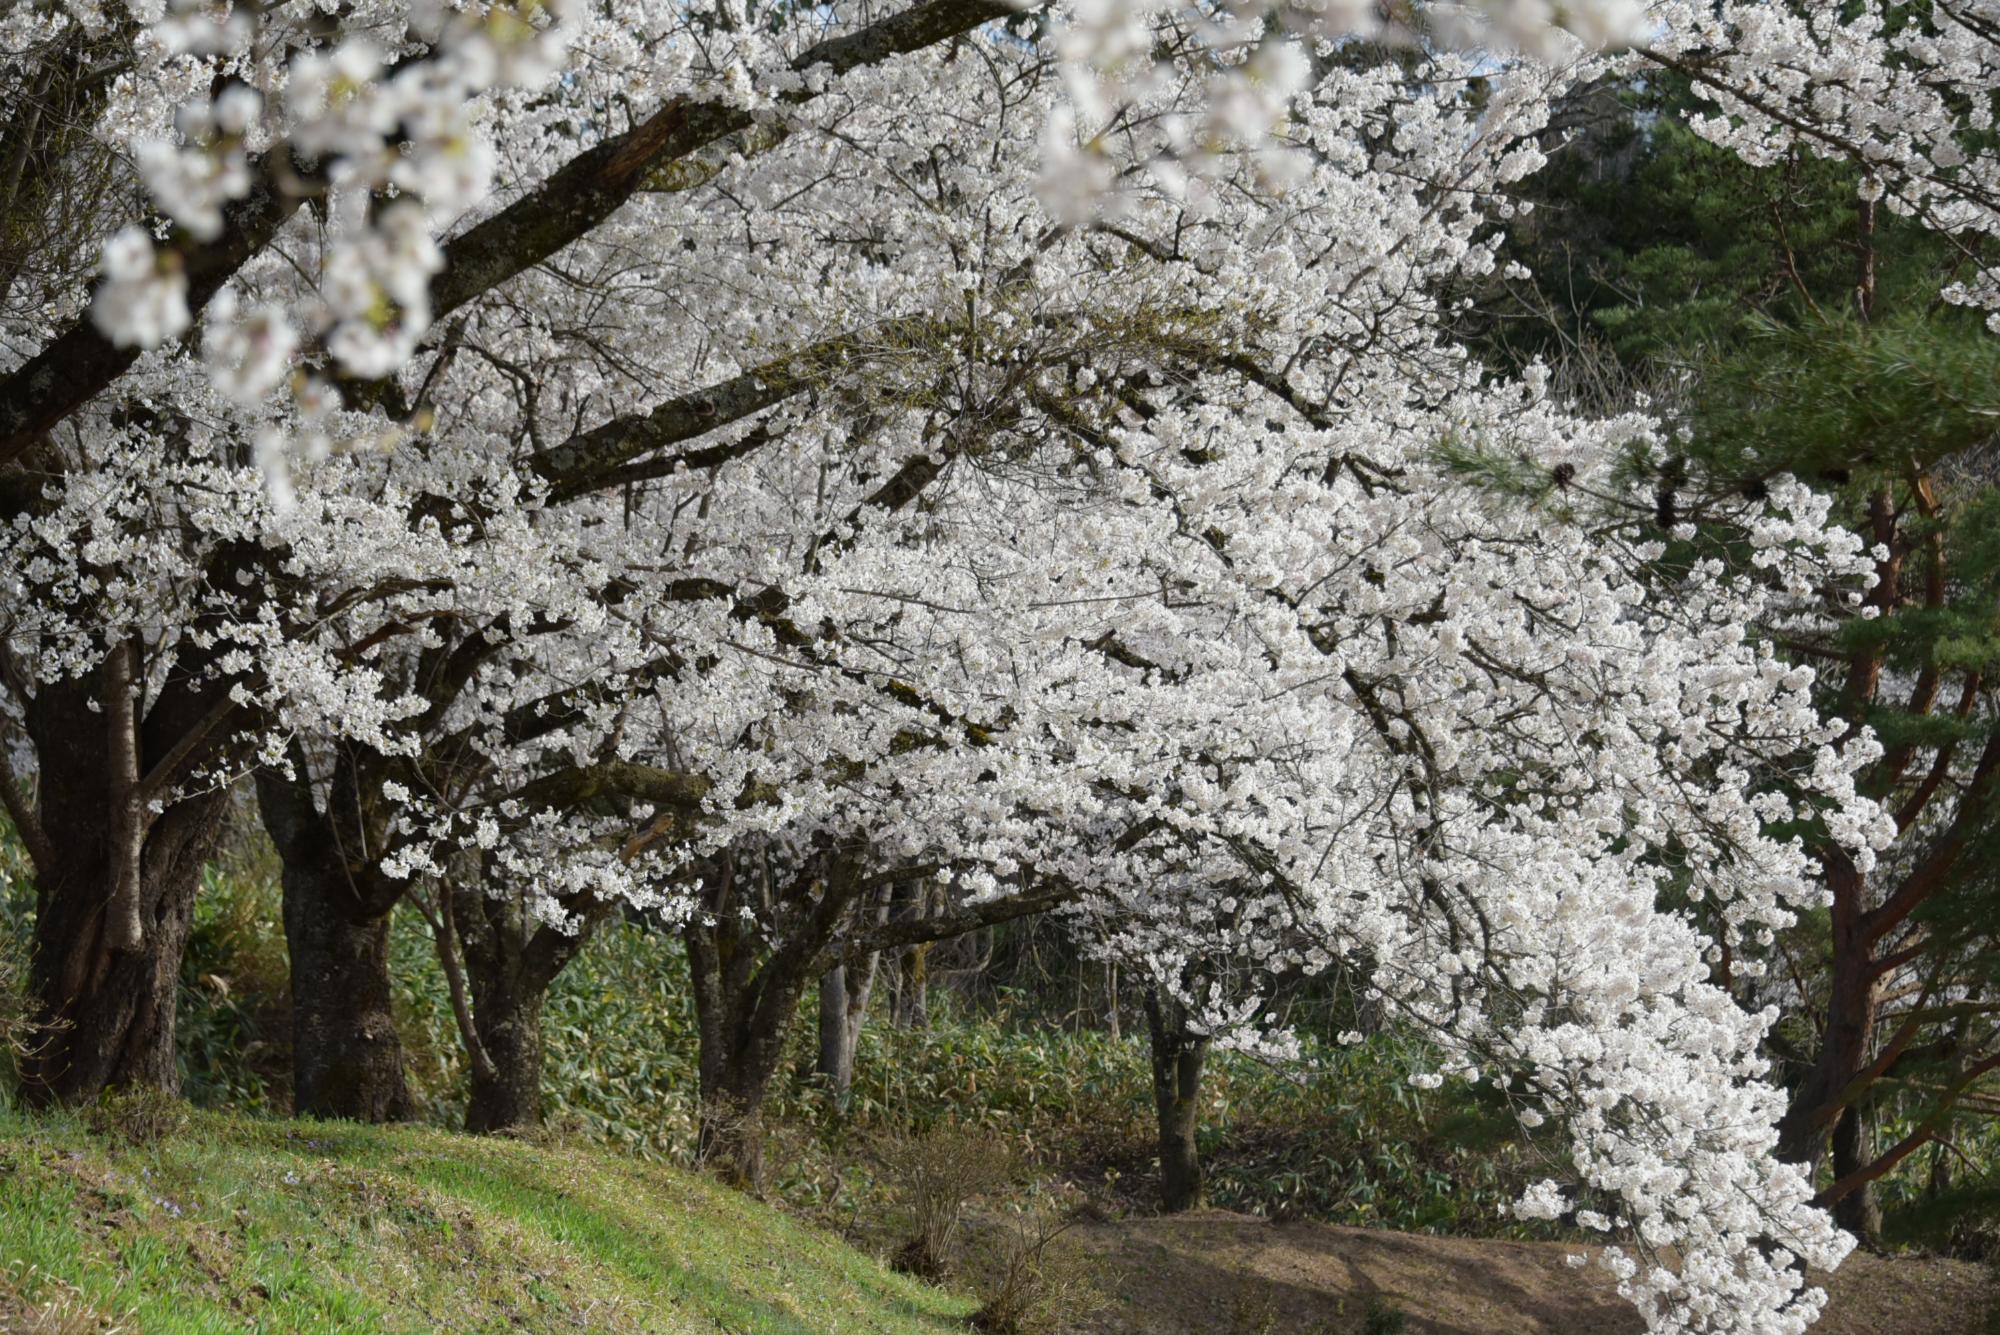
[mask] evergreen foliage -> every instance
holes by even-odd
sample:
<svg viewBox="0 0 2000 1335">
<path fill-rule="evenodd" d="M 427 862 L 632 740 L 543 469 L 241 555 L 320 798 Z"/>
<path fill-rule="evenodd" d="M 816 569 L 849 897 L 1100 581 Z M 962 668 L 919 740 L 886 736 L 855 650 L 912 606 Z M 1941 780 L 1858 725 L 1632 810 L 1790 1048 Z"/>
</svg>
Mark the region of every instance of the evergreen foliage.
<svg viewBox="0 0 2000 1335">
<path fill-rule="evenodd" d="M 1962 1209 L 1959 1236 L 1973 1236 L 1995 1172 L 1991 1063 L 2000 1047 L 2000 804 L 1994 774 L 2000 627 L 2000 344 L 1974 314 L 1936 300 L 1956 253 L 1950 241 L 1867 204 L 1852 166 L 1794 153 L 1758 170 L 1686 129 L 1687 88 L 1671 80 L 1599 87 L 1579 103 L 1582 130 L 1539 182 L 1538 206 L 1509 240 L 1543 283 L 1486 293 L 1485 352 L 1499 366 L 1547 358 L 1563 391 L 1601 407 L 1663 411 L 1676 429 L 1670 447 L 1634 450 L 1627 468 L 1654 488 L 1662 537 L 1691 522 L 1695 538 L 1669 544 L 1670 561 L 1705 552 L 1743 566 L 1755 552 L 1704 519 L 1718 499 L 1757 494 L 1777 475 L 1798 475 L 1837 495 L 1844 522 L 1880 548 L 1879 586 L 1829 633 L 1767 627 L 1777 650 L 1817 670 L 1824 709 L 1872 729 L 1886 753 L 1862 778 L 1907 829 L 1851 907 L 1861 931 L 1836 929 L 1845 909 L 1808 914 L 1769 948 L 1766 976 L 1734 979 L 1747 1003 L 1777 1002 L 1784 1016 L 1769 1043 L 1803 1122 L 1805 1104 L 1853 1110 L 1872 1130 L 1859 1147 L 1836 1138 L 1822 1185 L 1887 1164 L 1875 1186 L 1900 1213 L 1891 1233 L 1937 1237 L 1937 1204 L 1949 1199 Z M 1866 1041 L 1829 1071 L 1829 1025 L 1845 1003 L 1867 1011 Z M 1508 461 L 1483 461 L 1474 468 L 1505 493 L 1550 495 Z M 1872 1232 L 1872 1210 L 1864 1203 L 1842 1214 L 1849 1227 Z M 1866 974 L 1862 1007 L 1842 956 Z"/>
</svg>

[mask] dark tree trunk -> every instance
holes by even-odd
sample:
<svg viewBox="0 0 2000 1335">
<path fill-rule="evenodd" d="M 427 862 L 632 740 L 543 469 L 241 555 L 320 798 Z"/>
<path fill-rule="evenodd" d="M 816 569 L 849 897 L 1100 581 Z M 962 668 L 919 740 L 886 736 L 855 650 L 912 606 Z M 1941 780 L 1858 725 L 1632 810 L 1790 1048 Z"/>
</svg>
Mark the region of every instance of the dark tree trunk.
<svg viewBox="0 0 2000 1335">
<path fill-rule="evenodd" d="M 757 1033 L 742 1031 L 721 1039 L 719 1047 L 703 1043 L 698 1136 L 698 1157 L 731 1185 L 760 1194 L 765 1184 L 763 1154 L 763 1116 L 770 1085 L 780 1063 L 787 1024 Z"/>
<path fill-rule="evenodd" d="M 1145 1003 L 1151 1043 L 1151 1058 L 1161 1172 L 1161 1209 L 1172 1214 L 1200 1206 L 1203 1196 L 1203 1175 L 1196 1142 L 1200 1097 L 1200 1078 L 1211 1041 L 1208 1036 L 1189 1033 L 1183 1007 L 1149 988 Z"/>
<path fill-rule="evenodd" d="M 1789 1101 L 1779 1125 L 1778 1155 L 1787 1161 L 1815 1168 L 1822 1162 L 1832 1133 L 1841 1121 L 1851 1087 L 1868 1066 L 1874 1040 L 1879 998 L 1879 972 L 1872 957 L 1872 943 L 1865 918 L 1864 879 L 1843 860 L 1828 863 L 1828 883 L 1834 899 L 1831 914 L 1831 979 L 1826 1024 L 1813 1064 Z"/>
<path fill-rule="evenodd" d="M 365 850 L 381 848 L 380 831 L 366 831 L 349 793 L 359 780 L 344 762 L 336 771 L 327 812 L 315 810 L 302 756 L 295 758 L 291 777 L 260 770 L 257 784 L 264 823 L 282 861 L 283 913 L 291 967 L 295 1115 L 379 1122 L 406 1120 L 414 1112 L 404 1075 L 402 1050 L 394 1022 L 388 952 L 391 912 L 403 893 L 402 885 L 377 874 Z"/>
<path fill-rule="evenodd" d="M 737 855 L 726 854 L 701 870 L 705 909 L 683 929 L 698 1026 L 702 1157 L 740 1185 L 761 1188 L 763 1171 L 761 1121 L 766 1096 L 783 1058 L 786 1038 L 803 993 L 842 955 L 922 945 L 1056 906 L 1070 897 L 1067 888 L 930 916 L 902 916 L 883 923 L 876 891 L 888 878 L 867 881 L 852 850 L 822 852 L 778 880 L 770 863 L 741 857 L 747 870 L 739 876 Z M 756 906 L 763 925 L 747 927 L 741 909 Z"/>
<path fill-rule="evenodd" d="M 730 1185 L 755 1194 L 762 1194 L 765 1184 L 763 1152 L 764 1139 L 763 1116 L 770 1072 L 757 1071 L 754 1058 L 748 1052 L 731 1052 L 724 1057 L 725 1078 L 702 1086 L 698 1143 L 698 1157 Z"/>
<path fill-rule="evenodd" d="M 768 1091 L 781 1063 L 790 1027 L 806 988 L 828 969 L 831 944 L 855 905 L 859 882 L 854 865 L 845 857 L 830 855 L 798 871 L 785 890 L 775 883 L 768 864 L 743 872 L 729 855 L 703 873 L 710 892 L 708 921 L 696 917 L 683 931 L 699 1028 L 700 1157 L 734 1184 L 756 1192 L 763 1190 L 762 1115 Z M 810 907 L 796 917 L 784 942 L 773 948 L 758 930 L 746 930 L 735 906 L 751 899 L 769 901 L 779 894 Z"/>
<path fill-rule="evenodd" d="M 1868 1118 L 1868 1072 L 1873 1059 L 1879 1008 L 1881 971 L 1874 957 L 1875 940 L 1866 913 L 1865 878 L 1843 858 L 1827 863 L 1829 887 L 1834 897 L 1831 913 L 1831 983 L 1825 1027 L 1815 1059 L 1780 1119 L 1778 1156 L 1816 1171 L 1831 1149 L 1831 1177 L 1837 1184 L 1872 1163 Z M 1865 1182 L 1829 1202 L 1836 1221 L 1867 1247 L 1879 1247 L 1881 1226 L 1879 1204 L 1871 1184 Z"/>
<path fill-rule="evenodd" d="M 540 1125 L 542 1116 L 543 1014 L 549 989 L 563 968 L 581 952 L 601 919 L 601 913 L 585 913 L 575 932 L 562 932 L 532 918 L 519 894 L 489 894 L 487 885 L 468 884 L 451 887 L 439 894 L 441 948 L 448 952 L 456 946 L 462 953 L 470 1014 L 461 1016 L 462 1037 L 468 1018 L 471 1032 L 467 1043 L 471 1075 L 465 1128 L 480 1133 L 520 1132 Z"/>
<path fill-rule="evenodd" d="M 52 875 L 39 879 L 30 981 L 40 1028 L 34 1049 L 21 1064 L 22 1093 L 33 1106 L 78 1105 L 110 1087 L 152 1086 L 177 1093 L 179 1085 L 175 1040 L 175 1015 L 181 962 L 191 926 L 202 865 L 212 850 L 227 794 L 212 793 L 174 805 L 156 822 L 143 847 L 139 902 L 145 939 L 139 951 L 115 950 L 105 940 L 105 907 L 111 895 L 111 867 L 104 839 L 59 820 L 46 820 L 57 865 Z"/>
<path fill-rule="evenodd" d="M 465 1124 L 468 1131 L 479 1133 L 520 1132 L 541 1125 L 541 1083 L 543 1060 L 542 1013 L 545 992 L 528 996 L 509 994 L 504 1000 L 489 994 L 476 1010 L 478 1036 L 488 1062 L 473 1067 Z"/>
<path fill-rule="evenodd" d="M 107 912 L 117 878 L 108 797 L 107 731 L 103 714 L 89 707 L 95 693 L 91 682 L 46 683 L 24 706 L 39 765 L 37 908 L 29 982 L 40 1034 L 21 1066 L 22 1097 L 34 1106 L 76 1105 L 111 1087 L 149 1086 L 178 1091 L 175 1020 L 178 980 L 203 865 L 213 849 L 227 801 L 226 792 L 209 791 L 169 803 L 140 835 L 137 886 L 140 939 L 136 950 L 113 946 Z"/>
<path fill-rule="evenodd" d="M 762 1116 L 770 1085 L 781 1063 L 792 1019 L 811 974 L 795 954 L 774 953 L 753 970 L 747 967 L 748 946 L 725 928 L 692 926 L 686 934 L 698 1019 L 700 1113 L 699 1154 L 730 1183 L 755 1192 L 763 1189 Z"/>
<path fill-rule="evenodd" d="M 377 1122 L 406 1120 L 413 1111 L 405 1080 L 401 1047 L 394 1021 L 388 955 L 390 916 L 368 913 L 338 869 L 295 867 L 288 859 L 283 874 L 285 930 L 290 953 L 293 1007 L 294 1107 L 295 1115 Z"/>
<path fill-rule="evenodd" d="M 1864 1104 L 1848 1108 L 1835 1128 L 1831 1138 L 1833 1179 L 1839 1181 L 1869 1165 L 1873 1154 L 1866 1110 Z M 1833 1214 L 1836 1222 L 1855 1237 L 1862 1246 L 1871 1250 L 1880 1250 L 1882 1221 L 1879 1203 L 1871 1183 L 1864 1183 L 1833 1202 Z"/>
</svg>

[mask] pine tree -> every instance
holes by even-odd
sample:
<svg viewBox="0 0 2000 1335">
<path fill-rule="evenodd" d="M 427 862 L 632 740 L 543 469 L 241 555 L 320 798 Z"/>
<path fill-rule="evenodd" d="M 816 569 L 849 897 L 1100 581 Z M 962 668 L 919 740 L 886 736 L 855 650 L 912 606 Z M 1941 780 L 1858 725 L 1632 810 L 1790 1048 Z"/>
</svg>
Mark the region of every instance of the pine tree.
<svg viewBox="0 0 2000 1335">
<path fill-rule="evenodd" d="M 1777 1002 L 1787 1015 L 1770 1042 L 1792 1098 L 1781 1132 L 1786 1156 L 1825 1165 L 1822 1198 L 1852 1232 L 1873 1239 L 1881 1225 L 1872 1187 L 1927 1145 L 1950 1146 L 1977 1117 L 2000 1054 L 2000 733 L 2000 441 L 2000 343 L 1974 316 L 1935 297 L 1958 257 L 1949 241 L 1891 217 L 1862 196 L 1851 166 L 1797 156 L 1759 171 L 1693 136 L 1673 115 L 1685 93 L 1657 85 L 1595 89 L 1594 114 L 1541 185 L 1542 199 L 1510 242 L 1544 282 L 1506 295 L 1483 340 L 1496 361 L 1551 360 L 1561 390 L 1604 409 L 1648 404 L 1682 428 L 1673 452 L 1632 461 L 1652 481 L 1657 525 L 1700 524 L 1714 498 L 1757 491 L 1786 472 L 1835 492 L 1847 523 L 1879 548 L 1877 588 L 1832 634 L 1773 629 L 1782 652 L 1817 669 L 1825 708 L 1874 731 L 1884 749 L 1866 783 L 1898 820 L 1898 843 L 1873 871 L 1859 870 L 1822 830 L 1802 827 L 1833 897 L 1753 963 L 1725 957 L 1717 964 L 1748 1002 Z M 1702 529 L 1697 542 L 1740 561 L 1751 552 Z"/>
</svg>

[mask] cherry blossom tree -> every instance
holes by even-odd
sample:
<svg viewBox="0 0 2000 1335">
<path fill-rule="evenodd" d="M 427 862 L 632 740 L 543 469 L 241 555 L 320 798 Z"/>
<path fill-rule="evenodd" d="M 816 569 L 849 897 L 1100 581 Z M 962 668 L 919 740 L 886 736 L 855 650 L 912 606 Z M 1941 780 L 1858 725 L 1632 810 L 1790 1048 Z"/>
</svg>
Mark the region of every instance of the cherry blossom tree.
<svg viewBox="0 0 2000 1335">
<path fill-rule="evenodd" d="M 725 1092 L 728 1102 L 751 1103 L 768 1078 L 790 1010 L 785 1004 L 762 1005 L 756 1025 L 738 1013 L 783 974 L 772 995 L 793 995 L 825 965 L 827 953 L 862 950 L 853 924 L 831 908 L 813 842 L 848 848 L 882 842 L 881 830 L 918 827 L 953 834 L 953 846 L 906 851 L 886 875 L 913 864 L 924 873 L 965 863 L 963 848 L 1000 847 L 989 815 L 965 829 L 964 811 L 920 814 L 894 808 L 857 828 L 852 789 L 860 773 L 884 772 L 907 787 L 912 759 L 895 755 L 955 714 L 939 703 L 965 686 L 916 691 L 906 681 L 884 686 L 878 662 L 851 664 L 837 642 L 873 643 L 875 656 L 891 647 L 896 628 L 918 614 L 902 585 L 916 568 L 958 562 L 979 566 L 1012 542 L 1023 564 L 1045 562 L 1037 529 L 1012 537 L 980 518 L 993 496 L 949 529 L 933 491 L 954 464 L 984 471 L 987 487 L 1005 486 L 1044 515 L 1044 526 L 1063 522 L 1035 495 L 1026 452 L 1054 432 L 1065 454 L 1078 444 L 1102 444 L 1073 403 L 1109 355 L 1128 363 L 1115 372 L 1125 380 L 1139 370 L 1162 383 L 1217 368 L 1219 348 L 1190 341 L 1189 332 L 1217 324 L 1215 311 L 1187 310 L 1185 292 L 1207 278 L 1171 253 L 1170 231 L 1150 245 L 1133 223 L 1108 240 L 1080 231 L 1066 239 L 1047 222 L 1012 226 L 1008 248 L 965 258 L 968 238 L 992 237 L 995 216 L 1034 219 L 1038 213 L 1036 129 L 1045 109 L 1019 69 L 949 59 L 934 74 L 938 112 L 933 118 L 886 117 L 872 125 L 855 108 L 838 108 L 841 151 L 873 134 L 870 152 L 809 193 L 794 188 L 785 209 L 750 212 L 736 200 L 798 177 L 795 151 L 824 162 L 826 146 L 807 146 L 805 129 L 746 166 L 727 194 L 683 186 L 634 208 L 631 228 L 591 242 L 624 264 L 663 234 L 705 254 L 721 234 L 724 258 L 703 260 L 710 273 L 739 261 L 728 255 L 737 227 L 809 227 L 811 246 L 796 248 L 814 267 L 793 278 L 800 314 L 824 323 L 830 302 L 852 303 L 839 287 L 825 297 L 825 265 L 845 248 L 863 309 L 834 309 L 855 331 L 805 343 L 801 349 L 702 390 L 534 451 L 529 466 L 565 506 L 583 506 L 592 487 L 657 482 L 659 496 L 618 501 L 616 531 L 638 550 L 616 558 L 630 570 L 647 570 L 657 585 L 661 546 L 700 555 L 684 559 L 663 592 L 666 606 L 649 612 L 644 587 L 621 588 L 615 615 L 626 626 L 642 626 L 649 615 L 684 626 L 699 615 L 718 621 L 726 639 L 733 619 L 774 637 L 765 649 L 799 654 L 786 673 L 725 673 L 714 660 L 700 661 L 696 681 L 683 665 L 673 686 L 687 700 L 711 711 L 727 704 L 726 727 L 677 723 L 653 745 L 686 765 L 690 737 L 714 733 L 709 763 L 735 767 L 723 780 L 704 776 L 705 792 L 758 791 L 773 795 L 751 806 L 777 805 L 792 831 L 792 852 L 776 854 L 796 881 L 791 897 L 760 890 L 774 915 L 796 901 L 818 906 L 823 945 L 779 953 L 770 960 L 777 974 L 746 973 L 732 990 L 718 972 L 696 994 L 714 996 L 712 1045 L 720 1047 L 711 1083 L 742 1086 Z M 631 762 L 649 744 L 625 690 L 603 690 L 597 719 L 574 722 L 538 750 L 511 735 L 505 760 L 482 743 L 479 804 L 592 800 L 619 794 L 621 784 L 650 783 L 668 770 Z M 455 345 L 464 374 L 521 390 L 528 433 L 535 442 L 537 400 L 572 371 L 549 370 L 526 376 L 541 336 L 509 319 L 489 342 L 479 325 L 467 325 Z M 900 921 L 881 929 L 906 942 L 1044 905 L 1072 892 L 1062 882 L 970 916 L 956 910 L 920 922 Z M 857 243 L 824 234 L 826 220 L 852 217 L 855 196 L 885 190 L 902 202 Z M 720 952 L 747 963 L 746 945 L 708 940 L 715 931 L 736 932 L 711 903 L 689 924 L 691 959 L 698 971 Z M 844 793 L 809 770 L 829 760 L 830 728 L 855 729 L 849 716 L 876 716 L 899 726 L 874 732 L 839 757 Z M 1438 139 L 1439 171 L 1489 171 L 1510 144 L 1507 134 L 1475 138 L 1469 158 L 1448 140 Z M 779 778 L 739 772 L 742 732 L 751 725 L 775 734 L 761 748 L 796 757 Z M 956 271 L 966 310 L 937 309 L 933 284 L 884 274 L 885 257 L 912 272 Z M 1423 267 L 1454 264 L 1454 241 L 1441 251 L 1413 249 L 1384 279 L 1407 285 Z M 1379 74 L 1345 91 L 1361 116 L 1365 98 L 1379 106 L 1398 96 L 1397 85 Z M 768 324 L 785 269 L 766 260 L 758 273 L 763 285 L 754 318 Z M 960 643 L 1007 644 L 1020 632 L 1007 620 L 952 633 Z M 815 805 L 848 804 L 840 826 L 796 842 Z M 681 444 L 694 428 L 739 437 L 661 459 L 639 457 Z M 634 645 L 608 671 L 657 673 L 665 659 Z M 1032 762 L 1045 768 L 1044 784 L 1076 764 L 1062 749 L 1037 751 Z M 940 140 L 931 127 L 955 108 L 972 143 Z M 819 498 L 801 527 L 801 517 L 773 510 L 773 499 L 813 494 Z M 564 921 L 577 922 L 604 903 L 593 880 L 587 900 L 557 907 Z M 710 867 L 705 891 L 731 895 L 729 861 Z M 877 451 L 853 455 L 855 423 L 881 436 Z M 575 647 L 561 636 L 535 636 L 535 646 L 568 655 Z M 991 768 L 984 756 L 950 758 L 957 774 Z M 1163 228 L 1176 228 L 1183 206 L 1168 200 L 1155 219 Z M 580 768 L 581 753 L 612 744 L 622 753 Z M 897 664 L 898 677 L 917 675 L 917 645 Z M 1367 272 L 1328 270 L 1353 292 Z M 602 862 L 609 832 L 598 831 L 587 857 Z M 908 177 L 904 162 L 931 163 L 930 180 Z M 821 618 L 817 629 L 791 611 L 803 601 Z M 1179 268 L 1161 296 L 1149 276 Z M 730 1047 L 757 1052 L 737 1074 Z M 838 612 L 852 619 L 835 636 L 825 619 Z M 982 673 L 1005 663 L 992 649 L 983 651 Z M 792 720 L 758 718 L 776 700 Z M 562 287 L 543 294 L 554 313 L 566 300 Z M 461 832 L 490 828 L 460 810 Z M 991 170 L 998 153 L 1014 158 L 1013 172 Z M 425 869 L 442 874 L 451 858 L 441 851 Z M 988 118 L 964 118 L 964 108 L 991 104 Z M 1258 299 L 1269 303 L 1278 289 L 1257 279 Z M 792 401 L 810 397 L 820 406 L 800 415 Z M 602 731 L 586 748 L 581 737 L 587 722 Z M 655 626 L 644 631 L 664 649 L 667 631 Z M 564 662 L 559 677 L 580 678 L 575 662 Z M 767 922 L 757 928 L 766 940 L 783 934 Z M 1410 201 L 1414 187 L 1391 184 L 1392 192 Z M 857 884 L 878 885 L 885 873 L 874 870 Z M 901 235 L 891 257 L 880 235 Z M 478 968 L 469 971 L 470 992 L 480 993 Z M 892 526 L 878 535 L 869 525 L 879 516 Z M 460 392 L 440 392 L 444 402 L 464 400 Z M 941 779 L 934 786 L 950 795 L 956 785 Z M 892 585 L 874 590 L 887 567 Z M 717 516 L 712 528 L 688 516 Z M 789 556 L 774 555 L 779 533 Z M 1000 47 L 1018 67 L 1022 53 Z M 447 831 L 451 822 L 425 817 Z"/>
<path fill-rule="evenodd" d="M 537 999 L 589 923 L 611 911 L 656 914 L 687 940 L 712 1138 L 754 1180 L 757 1113 L 803 990 L 838 961 L 1074 901 L 1101 907 L 1162 980 L 1218 930 L 1261 971 L 1349 965 L 1446 1056 L 1434 1079 L 1490 1080 L 1567 1139 L 1575 1171 L 1519 1204 L 1637 1240 L 1609 1261 L 1657 1329 L 1803 1330 L 1821 1302 L 1799 1273 L 1844 1252 L 1802 1172 L 1772 1157 L 1779 1101 L 1756 1054 L 1770 1014 L 1745 1014 L 1709 976 L 1716 951 L 1776 929 L 1824 893 L 1787 822 L 1813 822 L 1864 866 L 1887 833 L 1852 781 L 1873 743 L 1812 709 L 1811 680 L 1746 630 L 1790 617 L 1857 617 L 1870 560 L 1807 489 L 1782 479 L 1732 512 L 1751 562 L 1679 561 L 1617 461 L 1659 444 L 1646 420 L 1580 421 L 1552 404 L 1544 378 L 1497 385 L 1449 338 L 1448 280 L 1490 267 L 1511 184 L 1536 168 L 1549 99 L 1616 36 L 1711 74 L 1732 135 L 1802 134 L 1881 163 L 1882 187 L 1955 234 L 1980 226 L 1978 172 L 1936 157 L 1980 132 L 1977 115 L 1911 137 L 1834 92 L 1850 58 L 1921 117 L 1964 114 L 1911 68 L 1970 83 L 1975 39 L 1867 41 L 1823 24 L 1778 42 L 1758 16 L 1573 5 L 1559 28 L 1510 3 L 1423 7 L 1394 29 L 1365 7 L 1208 14 L 1099 3 L 1028 15 L 978 0 L 874 10 L 516 3 L 454 9 L 380 2 L 327 15 L 315 6 L 16 9 L 4 24 L 7 96 L 64 113 L 18 130 L 14 160 L 44 162 L 8 207 L 45 219 L 92 190 L 131 201 L 90 275 L 74 242 L 12 279 L 0 407 L 7 546 L 7 688 L 36 799 L 3 785 L 38 868 L 36 991 L 59 1032 L 30 1078 L 50 1101 L 172 1077 L 171 995 L 198 874 L 228 784 L 252 769 L 285 869 L 303 1110 L 388 1118 L 404 1108 L 382 947 L 387 913 L 413 889 L 436 926 L 496 1125 L 531 1113 Z M 1474 458 L 1558 480 L 1543 506 L 1504 503 L 1463 477 Z M 881 918 L 880 888 L 917 877 L 942 887 L 919 918 Z M 1713 936 L 1677 904 L 1715 905 Z M 1834 52 L 1802 82 L 1797 52 Z"/>
<path fill-rule="evenodd" d="M 315 574 L 288 552 L 286 469 L 329 448 L 386 445 L 423 411 L 387 378 L 428 326 L 582 236 L 660 173 L 751 123 L 727 74 L 747 68 L 729 40 L 720 65 L 695 60 L 681 27 L 702 15 L 607 16 L 582 43 L 598 79 L 565 76 L 577 117 L 604 107 L 605 85 L 637 86 L 643 117 L 621 102 L 622 131 L 492 110 L 520 128 L 504 202 L 492 196 L 493 149 L 467 118 L 489 98 L 524 97 L 551 72 L 568 32 L 549 6 L 499 7 L 453 16 L 380 5 L 330 26 L 313 5 L 221 13 L 196 5 L 111 21 L 95 10 L 16 8 L 7 16 L 9 98 L 39 108 L 81 50 L 94 77 L 54 114 L 16 121 L 15 164 L 56 157 L 12 195 L 15 230 L 54 223 L 79 190 L 107 178 L 130 199 L 137 184 L 99 143 L 128 146 L 140 180 L 173 226 L 124 228 L 105 241 L 103 276 L 92 292 L 72 242 L 17 267 L 10 344 L 25 350 L 0 386 L 0 456 L 7 464 L 17 615 L 10 617 L 13 702 L 33 747 L 40 810 L 13 803 L 39 870 L 36 976 L 48 1019 L 63 1022 L 30 1086 L 50 1098 L 78 1098 L 109 1082 L 173 1082 L 170 996 L 192 891 L 224 778 L 252 760 L 279 758 L 289 730 L 320 725 L 387 755 L 407 746 L 380 729 L 424 703 L 385 694 L 364 640 L 318 645 L 327 613 L 359 606 L 383 612 L 382 635 L 426 610 L 395 601 L 425 587 L 421 562 L 328 607 L 313 606 Z M 967 30 L 997 11 L 943 4 L 776 42 L 747 36 L 760 69 L 810 53 L 815 82 Z M 206 305 L 198 361 L 174 340 Z M 96 117 L 100 140 L 80 136 L 77 117 Z M 813 96 L 794 76 L 785 98 Z"/>
<path fill-rule="evenodd" d="M 1175 870 L 1142 887 L 1141 893 L 1083 895 L 1068 916 L 1086 952 L 1116 962 L 1137 976 L 1147 1023 L 1160 1176 L 1159 1206 L 1171 1214 L 1202 1204 L 1205 1179 L 1198 1148 L 1203 1072 L 1214 1048 L 1249 1050 L 1278 1061 L 1298 1057 L 1298 1043 L 1278 1029 L 1269 1008 L 1283 980 L 1316 972 L 1332 959 L 1317 940 L 1296 930 L 1289 902 L 1264 894 L 1230 849 L 1209 847 L 1204 857 L 1177 856 Z"/>
</svg>

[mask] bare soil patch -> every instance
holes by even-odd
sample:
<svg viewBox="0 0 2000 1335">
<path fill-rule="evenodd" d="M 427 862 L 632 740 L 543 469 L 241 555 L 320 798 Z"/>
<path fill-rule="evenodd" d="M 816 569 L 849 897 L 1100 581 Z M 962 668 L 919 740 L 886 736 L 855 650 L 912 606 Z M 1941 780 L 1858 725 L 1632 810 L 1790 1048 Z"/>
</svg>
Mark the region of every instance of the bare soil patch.
<svg viewBox="0 0 2000 1335">
<path fill-rule="evenodd" d="M 1363 1330 L 1372 1305 L 1404 1314 L 1406 1335 L 1637 1335 L 1643 1327 L 1601 1267 L 1570 1267 L 1564 1258 L 1580 1249 L 1566 1244 L 1480 1240 L 1299 1223 L 1275 1224 L 1253 1216 L 1210 1210 L 1177 1217 L 1094 1222 L 1072 1229 L 1064 1243 L 1087 1260 L 1109 1302 L 1079 1330 L 1102 1335 L 1346 1335 Z M 1827 1283 L 1831 1301 L 1815 1335 L 1980 1335 L 2000 1293 L 1991 1271 L 1972 1263 L 1922 1258 L 1883 1258 L 1856 1254 Z"/>
</svg>

